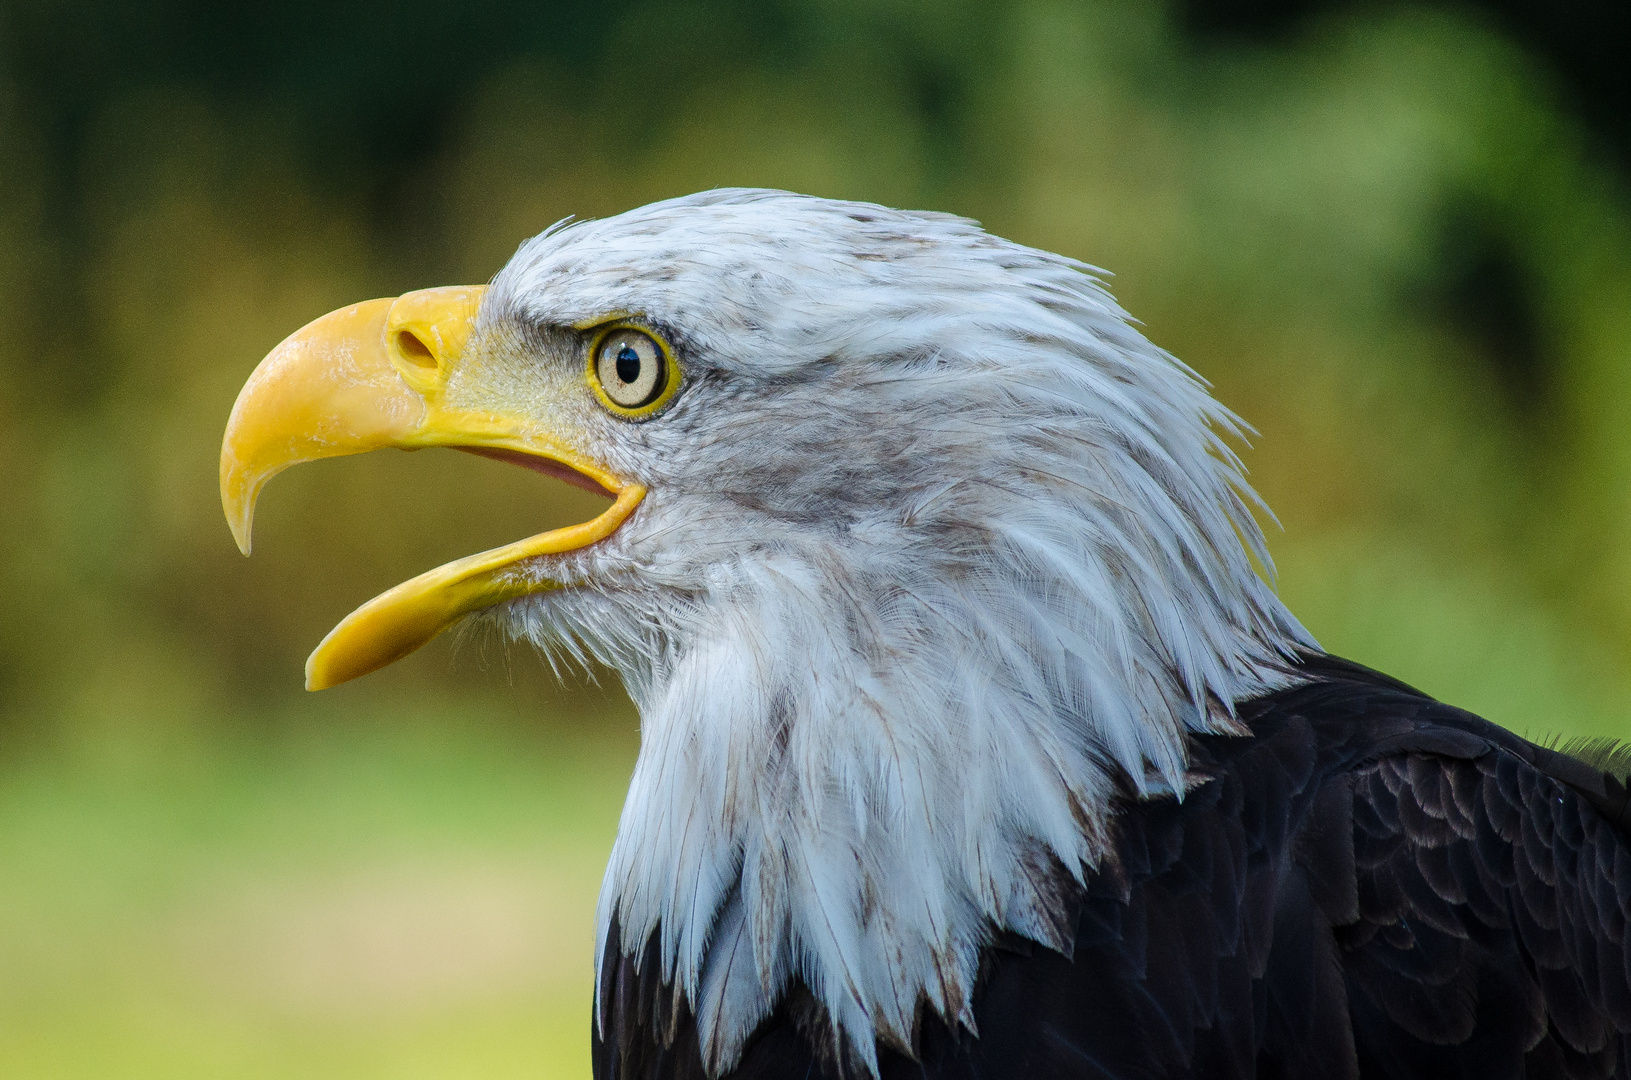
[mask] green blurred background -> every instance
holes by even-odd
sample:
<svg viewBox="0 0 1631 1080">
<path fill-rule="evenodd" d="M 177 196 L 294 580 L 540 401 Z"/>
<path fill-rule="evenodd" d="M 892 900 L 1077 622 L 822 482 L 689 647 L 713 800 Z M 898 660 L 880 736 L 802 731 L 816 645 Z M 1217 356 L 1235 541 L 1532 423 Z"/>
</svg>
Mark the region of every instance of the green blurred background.
<svg viewBox="0 0 1631 1080">
<path fill-rule="evenodd" d="M 317 696 L 299 691 L 303 655 L 360 601 L 437 563 L 583 517 L 588 503 L 553 481 L 461 454 L 376 455 L 309 466 L 277 481 L 263 500 L 254 560 L 239 557 L 218 511 L 215 453 L 234 394 L 261 355 L 311 317 L 362 298 L 489 278 L 522 240 L 564 215 L 597 216 L 709 186 L 744 183 L 959 212 L 1007 236 L 1108 267 L 1122 302 L 1261 432 L 1246 462 L 1284 528 L 1270 535 L 1285 597 L 1325 645 L 1531 735 L 1631 734 L 1631 133 L 1623 4 L 1093 3 L 794 0 L 608 4 L 299 2 L 253 7 L 173 0 L 0 1 L 0 875 L 0 1074 L 9 1077 L 548 1077 L 586 1074 L 593 899 L 637 742 L 636 718 L 613 678 L 558 686 L 530 653 L 479 639 L 442 641 L 388 670 Z"/>
</svg>

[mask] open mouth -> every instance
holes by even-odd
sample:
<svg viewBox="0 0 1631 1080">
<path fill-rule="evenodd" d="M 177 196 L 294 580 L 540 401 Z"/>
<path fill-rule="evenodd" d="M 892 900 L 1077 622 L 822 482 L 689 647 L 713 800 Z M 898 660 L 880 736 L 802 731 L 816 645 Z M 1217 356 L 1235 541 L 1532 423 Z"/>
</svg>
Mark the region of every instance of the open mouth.
<svg viewBox="0 0 1631 1080">
<path fill-rule="evenodd" d="M 628 517 L 645 493 L 639 485 L 624 486 L 610 507 L 588 522 L 549 531 L 442 565 L 405 582 L 363 604 L 332 629 L 307 660 L 306 685 L 310 691 L 334 686 L 381 668 L 415 651 L 465 615 L 534 593 L 561 587 L 550 579 L 526 572 L 518 565 L 540 556 L 568 553 L 607 538 Z M 564 466 L 529 466 L 537 471 L 567 479 Z M 579 476 L 578 485 L 600 491 L 597 481 Z M 500 456 L 483 448 L 472 451 L 488 456 Z"/>
<path fill-rule="evenodd" d="M 497 447 L 477 446 L 462 446 L 453 448 L 481 457 L 511 463 L 546 476 L 561 480 L 573 486 L 592 493 L 615 498 L 617 493 L 592 477 L 554 459 Z"/>
<path fill-rule="evenodd" d="M 411 449 L 438 445 L 506 461 L 613 498 L 611 506 L 587 522 L 543 533 L 437 567 L 379 595 L 350 614 L 323 639 L 306 663 L 306 688 L 323 689 L 369 673 L 411 653 L 467 614 L 560 585 L 525 562 L 586 547 L 610 536 L 637 507 L 646 489 L 623 479 L 522 417 L 448 406 L 441 394 L 469 336 L 483 289 L 476 287 L 430 290 L 354 305 L 322 317 L 285 340 L 262 361 L 239 394 L 223 440 L 220 477 L 223 507 L 241 549 L 249 553 L 254 506 L 262 486 L 281 470 L 301 462 L 388 447 Z"/>
</svg>

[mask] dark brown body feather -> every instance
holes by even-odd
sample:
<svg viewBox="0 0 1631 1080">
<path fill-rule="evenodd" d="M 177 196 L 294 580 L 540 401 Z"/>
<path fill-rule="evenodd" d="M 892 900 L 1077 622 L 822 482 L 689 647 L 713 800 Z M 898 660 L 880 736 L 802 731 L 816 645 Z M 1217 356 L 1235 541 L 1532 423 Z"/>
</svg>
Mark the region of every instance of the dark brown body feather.
<svg viewBox="0 0 1631 1080">
<path fill-rule="evenodd" d="M 975 1001 L 978 1037 L 924 1013 L 913 1054 L 878 1048 L 883 1078 L 1339 1078 L 1631 1077 L 1631 843 L 1626 789 L 1615 779 L 1573 757 L 1545 749 L 1366 669 L 1326 656 L 1305 661 L 1312 682 L 1242 706 L 1252 738 L 1200 737 L 1193 744 L 1194 766 L 1212 778 L 1183 799 L 1129 804 L 1116 823 L 1116 851 L 1076 899 L 1076 942 L 1070 958 L 1008 935 L 988 948 Z M 614 925 L 604 962 L 593 1063 L 598 1080 L 687 1080 L 706 1076 L 689 1012 L 653 976 L 660 965 L 624 958 Z M 755 1080 L 851 1075 L 811 994 L 796 987 L 750 1041 L 732 1076 Z"/>
</svg>

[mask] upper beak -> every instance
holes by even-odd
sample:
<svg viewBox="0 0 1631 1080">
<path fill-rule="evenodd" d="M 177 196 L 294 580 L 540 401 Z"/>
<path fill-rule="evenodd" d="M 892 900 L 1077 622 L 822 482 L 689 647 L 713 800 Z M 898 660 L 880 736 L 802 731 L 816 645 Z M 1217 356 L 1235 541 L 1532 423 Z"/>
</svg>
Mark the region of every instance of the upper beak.
<svg viewBox="0 0 1631 1080">
<path fill-rule="evenodd" d="M 617 498 L 605 512 L 587 523 L 549 532 L 442 566 L 394 588 L 360 607 L 331 631 L 306 662 L 306 686 L 314 690 L 336 685 L 382 667 L 414 651 L 463 615 L 552 585 L 510 568 L 523 559 L 577 549 L 611 535 L 646 493 L 520 416 L 448 407 L 442 395 L 469 339 L 484 287 L 458 287 L 426 290 L 350 306 L 324 316 L 287 338 L 260 363 L 237 398 L 223 440 L 220 473 L 223 508 L 241 551 L 249 554 L 254 507 L 260 490 L 273 475 L 296 463 L 390 447 L 448 446 L 504 454 L 523 454 L 559 463 Z"/>
</svg>

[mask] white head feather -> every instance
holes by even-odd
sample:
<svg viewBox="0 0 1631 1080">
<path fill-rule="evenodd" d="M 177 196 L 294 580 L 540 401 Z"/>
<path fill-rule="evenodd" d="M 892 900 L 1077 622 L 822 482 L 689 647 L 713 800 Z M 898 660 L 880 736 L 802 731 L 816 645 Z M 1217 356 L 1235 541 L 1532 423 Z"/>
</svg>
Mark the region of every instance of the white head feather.
<svg viewBox="0 0 1631 1080">
<path fill-rule="evenodd" d="M 806 983 L 855 1059 L 875 1069 L 874 1039 L 909 1046 L 920 1003 L 969 1028 L 979 952 L 999 928 L 1066 949 L 1057 874 L 1082 878 L 1104 854 L 1116 795 L 1183 792 L 1188 732 L 1234 732 L 1233 704 L 1290 681 L 1285 660 L 1314 643 L 1252 567 L 1269 564 L 1240 464 L 1221 436 L 1241 427 L 1187 367 L 1142 337 L 1085 264 L 992 237 L 968 220 L 766 191 L 722 190 L 656 204 L 605 220 L 557 226 L 524 245 L 495 280 L 481 315 L 490 338 L 525 337 L 616 311 L 639 314 L 676 346 L 686 384 L 667 410 L 644 424 L 575 414 L 573 427 L 608 465 L 651 489 L 639 512 L 606 542 L 551 563 L 546 572 L 576 587 L 538 594 L 505 609 L 512 630 L 559 654 L 596 657 L 620 671 L 642 714 L 642 746 L 599 903 L 600 957 L 612 919 L 635 954 L 656 933 L 663 975 L 694 1011 L 710 1071 L 726 1070 L 795 977 Z"/>
</svg>

